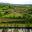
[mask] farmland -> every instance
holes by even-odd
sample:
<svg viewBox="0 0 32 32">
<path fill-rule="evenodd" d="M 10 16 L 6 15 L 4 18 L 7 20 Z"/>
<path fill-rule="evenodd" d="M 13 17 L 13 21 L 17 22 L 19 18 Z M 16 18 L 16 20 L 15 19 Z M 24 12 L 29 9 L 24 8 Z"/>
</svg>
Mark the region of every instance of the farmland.
<svg viewBox="0 0 32 32">
<path fill-rule="evenodd" d="M 5 26 L 5 27 L 17 27 L 18 26 L 18 27 L 32 27 L 32 5 L 29 5 L 27 4 L 27 5 L 21 5 L 19 4 L 18 6 L 17 4 L 7 4 L 7 3 L 2 3 L 2 4 L 0 4 L 0 25 L 1 27 L 3 26 L 4 27 Z M 7 24 L 9 25 L 7 26 Z M 13 25 L 11 26 L 11 25 Z M 6 23 L 6 24 L 5 24 Z M 10 25 L 10 26 L 9 26 Z M 15 26 L 16 25 L 16 26 Z"/>
</svg>

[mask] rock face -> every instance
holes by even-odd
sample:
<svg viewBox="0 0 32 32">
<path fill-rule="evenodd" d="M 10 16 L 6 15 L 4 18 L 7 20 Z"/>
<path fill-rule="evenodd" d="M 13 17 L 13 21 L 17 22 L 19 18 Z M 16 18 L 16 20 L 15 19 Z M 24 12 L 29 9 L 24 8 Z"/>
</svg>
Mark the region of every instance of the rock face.
<svg viewBox="0 0 32 32">
<path fill-rule="evenodd" d="M 0 32 L 32 32 L 32 29 L 24 29 L 20 28 L 22 29 L 0 29 Z"/>
<path fill-rule="evenodd" d="M 14 29 L 13 32 L 19 32 L 18 29 Z"/>
<path fill-rule="evenodd" d="M 2 32 L 2 29 L 0 29 L 0 32 Z"/>
<path fill-rule="evenodd" d="M 7 32 L 8 30 L 7 29 L 3 29 L 2 32 Z"/>
</svg>

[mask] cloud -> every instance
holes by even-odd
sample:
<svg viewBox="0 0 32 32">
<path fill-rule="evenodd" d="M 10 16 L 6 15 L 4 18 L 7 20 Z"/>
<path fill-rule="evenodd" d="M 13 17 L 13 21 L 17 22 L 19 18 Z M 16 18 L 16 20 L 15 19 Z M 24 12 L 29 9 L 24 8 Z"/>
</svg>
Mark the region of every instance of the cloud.
<svg viewBox="0 0 32 32">
<path fill-rule="evenodd" d="M 10 1 L 8 0 L 0 0 L 0 2 L 7 3 Z"/>
<path fill-rule="evenodd" d="M 32 0 L 12 0 L 10 1 L 14 4 L 31 4 L 32 2 Z"/>
<path fill-rule="evenodd" d="M 0 0 L 0 2 L 8 3 L 17 4 L 32 4 L 32 0 Z"/>
</svg>

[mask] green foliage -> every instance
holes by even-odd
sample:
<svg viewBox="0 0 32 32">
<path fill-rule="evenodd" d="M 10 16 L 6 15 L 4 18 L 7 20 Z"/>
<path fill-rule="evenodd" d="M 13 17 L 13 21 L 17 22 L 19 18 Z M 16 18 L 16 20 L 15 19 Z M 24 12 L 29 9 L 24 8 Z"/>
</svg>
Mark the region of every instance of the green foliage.
<svg viewBox="0 0 32 32">
<path fill-rule="evenodd" d="M 4 15 L 5 13 L 5 15 L 8 14 L 8 11 L 5 11 Z"/>
<path fill-rule="evenodd" d="M 21 19 L 21 16 L 19 16 L 15 18 L 20 19 Z"/>
<path fill-rule="evenodd" d="M 28 11 L 32 11 L 32 8 L 29 8 Z"/>
<path fill-rule="evenodd" d="M 2 17 L 2 14 L 0 12 L 0 17 Z"/>
<path fill-rule="evenodd" d="M 0 5 L 0 7 L 1 9 L 0 10 L 2 10 L 2 12 L 4 12 L 4 13 L 2 13 L 0 12 L 0 17 L 3 17 L 4 16 L 4 18 L 24 19 L 24 20 L 26 19 L 29 22 L 30 21 L 32 23 L 32 17 L 31 16 L 32 15 L 32 7 L 26 7 L 26 6 Z M 13 15 L 11 16 L 11 14 L 13 14 L 15 12 L 16 12 L 15 15 Z M 21 16 L 22 13 L 23 13 L 23 17 Z M 16 13 L 19 13 L 19 14 L 16 14 Z M 20 12 L 21 12 L 21 15 Z M 20 10 L 22 10 L 20 11 Z M 26 13 L 26 12 L 28 12 Z M 31 12 L 30 12 L 31 11 Z M 9 14 L 10 14 L 10 15 Z M 31 14 L 31 15 L 30 15 Z M 6 15 L 7 15 L 7 16 Z M 8 15 L 9 15 L 9 16 Z M 15 16 L 16 15 L 16 16 Z M 19 16 L 18 16 L 19 15 Z"/>
</svg>

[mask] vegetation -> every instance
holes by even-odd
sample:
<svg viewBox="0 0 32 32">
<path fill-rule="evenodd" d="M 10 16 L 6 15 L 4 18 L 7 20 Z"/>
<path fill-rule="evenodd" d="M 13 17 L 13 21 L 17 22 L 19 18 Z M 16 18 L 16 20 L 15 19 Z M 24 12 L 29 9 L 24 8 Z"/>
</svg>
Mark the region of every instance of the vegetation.
<svg viewBox="0 0 32 32">
<path fill-rule="evenodd" d="M 32 27 L 32 26 L 31 26 L 32 25 L 32 5 L 17 5 L 17 4 L 6 4 L 6 3 L 5 4 L 4 3 L 0 4 L 0 18 L 10 18 L 10 19 L 24 19 L 23 21 L 7 21 L 8 24 L 10 22 L 10 23 L 21 23 L 21 25 L 19 24 L 20 26 L 24 24 L 24 25 L 28 25 L 27 28 L 29 25 Z M 3 21 L 2 22 L 4 23 Z M 18 25 L 18 24 L 16 26 Z M 1 22 L 1 21 L 0 22 Z M 30 25 L 31 24 L 31 25 Z"/>
</svg>

